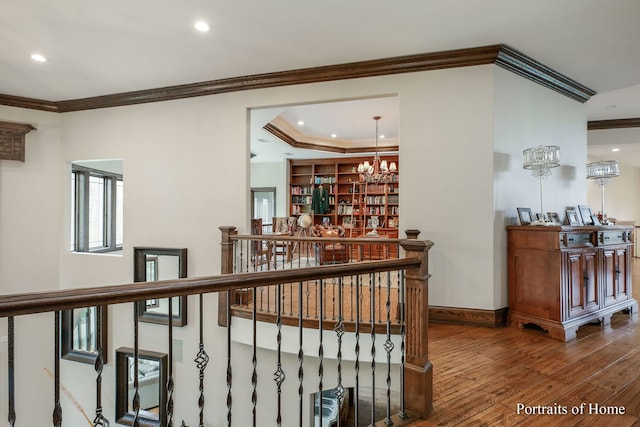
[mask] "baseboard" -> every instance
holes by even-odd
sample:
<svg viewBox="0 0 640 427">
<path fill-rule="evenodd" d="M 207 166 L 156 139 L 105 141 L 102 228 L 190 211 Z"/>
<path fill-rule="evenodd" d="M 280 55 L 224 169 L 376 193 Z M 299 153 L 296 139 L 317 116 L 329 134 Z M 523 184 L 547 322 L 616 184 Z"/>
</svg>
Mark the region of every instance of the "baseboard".
<svg viewBox="0 0 640 427">
<path fill-rule="evenodd" d="M 429 322 L 462 324 L 479 326 L 494 327 L 506 326 L 507 319 L 508 307 L 495 310 L 472 309 L 451 307 L 429 306 Z"/>
</svg>

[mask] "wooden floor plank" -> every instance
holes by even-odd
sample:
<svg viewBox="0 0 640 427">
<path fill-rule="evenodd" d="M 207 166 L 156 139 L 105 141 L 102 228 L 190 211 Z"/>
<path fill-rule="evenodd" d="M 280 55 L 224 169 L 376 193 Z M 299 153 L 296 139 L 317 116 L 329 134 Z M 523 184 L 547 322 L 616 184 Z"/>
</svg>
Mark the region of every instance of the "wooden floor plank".
<svg viewBox="0 0 640 427">
<path fill-rule="evenodd" d="M 434 410 L 427 419 L 413 422 L 412 427 L 453 426 L 521 426 L 526 427 L 585 426 L 640 427 L 640 320 L 624 312 L 613 315 L 610 327 L 592 324 L 579 327 L 576 340 L 565 343 L 551 339 L 542 331 L 534 329 L 490 328 L 432 323 L 429 332 L 430 357 L 434 367 Z M 518 413 L 518 403 L 530 407 L 541 405 L 566 408 L 567 414 L 554 414 Z M 624 407 L 625 415 L 602 415 L 593 410 L 589 413 L 589 405 L 601 407 Z M 633 281 L 637 284 L 633 297 L 640 300 L 640 259 L 633 258 Z"/>
</svg>

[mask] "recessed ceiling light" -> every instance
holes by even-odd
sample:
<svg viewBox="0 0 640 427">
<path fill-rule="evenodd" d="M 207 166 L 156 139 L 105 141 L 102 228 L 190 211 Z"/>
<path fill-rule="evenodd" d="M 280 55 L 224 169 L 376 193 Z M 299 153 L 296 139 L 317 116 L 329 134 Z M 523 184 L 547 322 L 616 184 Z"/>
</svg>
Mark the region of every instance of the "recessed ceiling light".
<svg viewBox="0 0 640 427">
<path fill-rule="evenodd" d="M 331 135 L 332 138 L 336 138 L 338 136 L 334 133 L 332 134 Z"/>
<path fill-rule="evenodd" d="M 379 135 L 380 140 L 381 139 L 384 139 L 385 137 L 385 135 Z"/>
<path fill-rule="evenodd" d="M 298 124 L 299 126 L 303 126 L 304 125 L 304 121 L 300 120 L 299 119 Z"/>
<path fill-rule="evenodd" d="M 207 22 L 203 21 L 196 21 L 194 25 L 195 29 L 201 32 L 206 32 L 210 31 L 210 26 Z"/>
<path fill-rule="evenodd" d="M 41 62 L 45 62 L 48 60 L 41 54 L 37 53 L 33 53 L 31 56 L 31 57 L 34 61 Z"/>
<path fill-rule="evenodd" d="M 610 151 L 615 152 L 619 152 L 620 150 L 620 148 L 614 148 Z"/>
</svg>

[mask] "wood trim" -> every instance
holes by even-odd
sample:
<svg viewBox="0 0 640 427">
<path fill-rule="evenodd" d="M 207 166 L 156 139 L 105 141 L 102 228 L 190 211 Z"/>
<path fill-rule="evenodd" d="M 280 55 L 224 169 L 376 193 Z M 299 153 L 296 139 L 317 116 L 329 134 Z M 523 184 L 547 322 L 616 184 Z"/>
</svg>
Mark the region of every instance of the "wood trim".
<svg viewBox="0 0 640 427">
<path fill-rule="evenodd" d="M 495 310 L 488 310 L 460 308 L 436 306 L 429 306 L 429 321 L 434 322 L 460 324 L 492 327 L 505 326 L 507 322 L 508 307 Z"/>
<path fill-rule="evenodd" d="M 265 88 L 387 75 L 489 64 L 495 64 L 515 73 L 581 102 L 585 102 L 597 92 L 582 85 L 503 44 L 419 54 L 325 66 L 228 78 L 175 86 L 54 102 L 9 96 L 0 94 L 0 104 L 51 111 L 68 112 L 173 100 L 201 96 Z"/>
<path fill-rule="evenodd" d="M 0 94 L 0 105 L 10 106 L 29 109 L 46 111 L 51 112 L 59 112 L 58 107 L 55 102 L 48 101 L 31 98 Z"/>
<path fill-rule="evenodd" d="M 355 153 L 388 152 L 399 152 L 399 145 L 379 147 L 376 150 L 376 147 L 341 147 L 312 143 L 299 141 L 281 129 L 271 123 L 267 123 L 263 128 L 263 129 L 294 148 L 311 149 L 321 151 L 344 154 Z"/>
<path fill-rule="evenodd" d="M 640 127 L 640 118 L 628 118 L 626 119 L 600 120 L 592 121 L 588 121 L 587 126 L 587 130 L 599 130 L 614 129 L 627 128 Z"/>
<path fill-rule="evenodd" d="M 29 124 L 14 123 L 8 122 L 0 122 L 0 160 L 16 160 L 24 162 L 25 160 L 25 134 L 37 128 Z"/>
<path fill-rule="evenodd" d="M 519 75 L 558 92 L 570 98 L 583 103 L 590 99 L 590 97 L 596 94 L 595 91 L 571 79 L 519 52 L 507 46 L 502 45 L 495 62 L 497 65 L 502 67 Z"/>
</svg>

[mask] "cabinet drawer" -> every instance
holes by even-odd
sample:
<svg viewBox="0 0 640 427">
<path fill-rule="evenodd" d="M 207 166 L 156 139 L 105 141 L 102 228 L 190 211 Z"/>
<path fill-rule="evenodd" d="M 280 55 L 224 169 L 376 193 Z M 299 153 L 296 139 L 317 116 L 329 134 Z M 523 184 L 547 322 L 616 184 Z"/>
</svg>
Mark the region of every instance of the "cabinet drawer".
<svg viewBox="0 0 640 427">
<path fill-rule="evenodd" d="M 626 230 L 614 230 L 610 231 L 597 231 L 597 240 L 596 244 L 599 246 L 615 244 L 627 243 L 631 243 L 631 232 Z"/>
<path fill-rule="evenodd" d="M 582 247 L 589 246 L 593 246 L 592 237 L 592 233 L 587 232 L 585 233 L 572 233 L 560 232 L 559 235 L 560 244 L 560 248 Z"/>
</svg>

